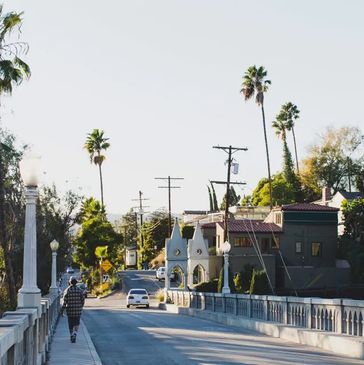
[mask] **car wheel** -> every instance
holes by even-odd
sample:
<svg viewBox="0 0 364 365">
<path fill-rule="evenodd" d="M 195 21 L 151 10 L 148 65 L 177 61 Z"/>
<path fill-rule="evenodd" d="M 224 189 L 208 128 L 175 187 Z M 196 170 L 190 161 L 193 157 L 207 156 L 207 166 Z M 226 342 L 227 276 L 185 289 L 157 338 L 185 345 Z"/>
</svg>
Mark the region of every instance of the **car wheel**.
<svg viewBox="0 0 364 365">
<path fill-rule="evenodd" d="M 149 308 L 149 304 L 148 305 L 147 303 L 146 308 Z"/>
<path fill-rule="evenodd" d="M 130 308 L 130 305 L 128 303 L 127 308 Z"/>
</svg>

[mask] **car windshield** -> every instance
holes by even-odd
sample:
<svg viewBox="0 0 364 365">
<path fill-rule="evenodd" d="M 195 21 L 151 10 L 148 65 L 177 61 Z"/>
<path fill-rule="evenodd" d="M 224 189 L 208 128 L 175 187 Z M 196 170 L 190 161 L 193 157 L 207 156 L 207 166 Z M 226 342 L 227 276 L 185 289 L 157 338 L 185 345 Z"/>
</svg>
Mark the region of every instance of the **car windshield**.
<svg viewBox="0 0 364 365">
<path fill-rule="evenodd" d="M 146 290 L 142 289 L 138 289 L 136 290 L 132 290 L 128 293 L 131 294 L 139 294 L 144 295 L 142 294 L 147 294 Z"/>
<path fill-rule="evenodd" d="M 165 270 L 164 266 L 163 268 L 159 268 L 159 271 L 164 271 Z"/>
</svg>

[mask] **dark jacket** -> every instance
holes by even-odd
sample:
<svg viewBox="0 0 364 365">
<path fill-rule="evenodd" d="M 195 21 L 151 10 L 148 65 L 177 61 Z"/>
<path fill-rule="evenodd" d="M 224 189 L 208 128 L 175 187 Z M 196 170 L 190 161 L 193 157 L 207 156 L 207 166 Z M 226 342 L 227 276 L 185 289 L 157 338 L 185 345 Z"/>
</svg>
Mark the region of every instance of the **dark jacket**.
<svg viewBox="0 0 364 365">
<path fill-rule="evenodd" d="M 74 285 L 70 285 L 65 291 L 63 299 L 63 304 L 61 310 L 62 314 L 66 309 L 67 316 L 76 317 L 82 316 L 81 315 L 84 304 L 84 295 L 81 289 Z"/>
</svg>

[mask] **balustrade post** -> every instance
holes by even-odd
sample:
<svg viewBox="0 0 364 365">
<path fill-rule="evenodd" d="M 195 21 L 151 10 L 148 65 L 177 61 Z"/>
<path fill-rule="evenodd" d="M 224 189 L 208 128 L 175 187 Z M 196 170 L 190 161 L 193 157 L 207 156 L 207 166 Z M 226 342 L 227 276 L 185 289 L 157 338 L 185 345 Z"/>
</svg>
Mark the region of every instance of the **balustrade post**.
<svg viewBox="0 0 364 365">
<path fill-rule="evenodd" d="M 343 333 L 342 322 L 343 316 L 344 304 L 343 306 L 343 301 L 341 298 L 340 303 L 340 305 L 338 310 L 337 313 L 335 327 L 335 332 L 341 334 Z"/>
<path fill-rule="evenodd" d="M 226 298 L 224 294 L 222 294 L 222 313 L 226 313 Z"/>
<path fill-rule="evenodd" d="M 206 310 L 206 299 L 204 294 L 201 294 L 201 310 Z"/>
<path fill-rule="evenodd" d="M 249 298 L 247 302 L 247 314 L 248 318 L 252 318 L 252 299 L 250 294 L 249 297 Z"/>
<path fill-rule="evenodd" d="M 238 297 L 236 294 L 235 296 L 233 304 L 234 302 L 234 315 L 237 316 L 238 314 Z"/>
<path fill-rule="evenodd" d="M 263 302 L 263 306 L 264 310 L 263 308 L 264 314 L 263 312 L 264 320 L 267 321 L 268 321 L 268 296 L 263 296 L 265 297 Z"/>
<path fill-rule="evenodd" d="M 215 301 L 215 294 L 213 294 L 212 299 L 212 311 L 215 312 L 215 306 L 216 308 Z"/>
<path fill-rule="evenodd" d="M 311 299 L 309 299 L 309 303 L 305 305 L 306 311 L 307 324 L 307 328 L 311 329 L 312 327 L 312 304 Z"/>
<path fill-rule="evenodd" d="M 285 299 L 285 300 L 283 304 L 283 322 L 284 324 L 288 324 L 288 300 L 286 296 Z"/>
</svg>

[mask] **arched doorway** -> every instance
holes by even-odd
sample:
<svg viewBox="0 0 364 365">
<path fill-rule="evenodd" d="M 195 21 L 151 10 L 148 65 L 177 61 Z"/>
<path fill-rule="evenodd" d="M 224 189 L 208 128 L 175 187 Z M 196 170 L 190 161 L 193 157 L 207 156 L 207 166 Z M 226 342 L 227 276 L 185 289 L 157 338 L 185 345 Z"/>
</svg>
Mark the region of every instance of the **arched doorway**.
<svg viewBox="0 0 364 365">
<path fill-rule="evenodd" d="M 185 274 L 181 267 L 179 265 L 175 265 L 177 266 L 174 266 L 170 273 L 168 280 L 170 281 L 170 288 L 184 288 L 185 286 Z"/>
<path fill-rule="evenodd" d="M 193 271 L 193 284 L 197 284 L 205 281 L 205 269 L 201 266 L 203 265 L 196 265 Z"/>
</svg>

